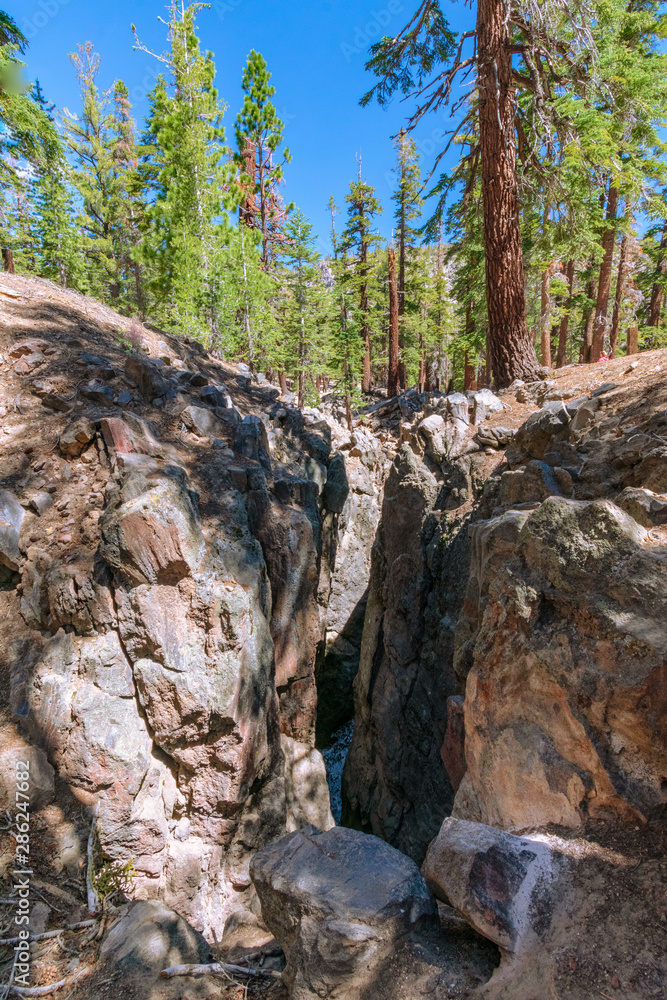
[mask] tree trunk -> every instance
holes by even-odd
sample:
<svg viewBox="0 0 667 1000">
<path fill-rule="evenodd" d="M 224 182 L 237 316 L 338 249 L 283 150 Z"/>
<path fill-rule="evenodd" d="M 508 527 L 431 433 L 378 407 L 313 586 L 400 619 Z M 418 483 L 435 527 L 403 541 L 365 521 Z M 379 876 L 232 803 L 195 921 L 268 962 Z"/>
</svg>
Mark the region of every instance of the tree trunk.
<svg viewBox="0 0 667 1000">
<path fill-rule="evenodd" d="M 306 352 L 306 336 L 304 318 L 303 313 L 301 313 L 300 322 L 299 364 L 300 365 L 298 385 L 298 406 L 301 410 L 305 404 L 305 384 Z"/>
<path fill-rule="evenodd" d="M 541 311 L 540 322 L 541 344 L 541 362 L 544 367 L 551 368 L 551 326 L 550 322 L 551 304 L 550 288 L 553 269 L 553 265 L 551 265 L 542 272 L 541 285 Z"/>
<path fill-rule="evenodd" d="M 614 359 L 616 352 L 621 307 L 626 277 L 626 268 L 628 253 L 629 237 L 627 232 L 623 234 L 619 256 L 618 272 L 610 337 L 610 357 Z"/>
<path fill-rule="evenodd" d="M 660 323 L 661 311 L 664 293 L 663 285 L 659 283 L 655 283 L 652 288 L 647 325 L 653 327 L 659 327 Z M 664 275 L 667 271 L 667 219 L 664 223 L 657 266 L 658 273 Z"/>
<path fill-rule="evenodd" d="M 619 193 L 619 188 L 611 184 L 608 194 L 606 220 L 612 224 L 607 227 L 603 236 L 602 243 L 604 254 L 601 266 L 594 320 L 590 353 L 590 362 L 596 362 L 603 353 L 605 334 L 607 330 L 607 318 L 616 231 L 616 222 Z"/>
<path fill-rule="evenodd" d="M 258 168 L 259 172 L 260 200 L 261 227 L 262 235 L 262 262 L 266 270 L 268 270 L 269 264 L 269 244 L 267 214 L 267 199 L 264 170 L 263 151 L 262 145 L 260 143 L 259 156 L 259 163 Z"/>
<path fill-rule="evenodd" d="M 421 394 L 426 391 L 426 363 L 423 340 L 423 335 L 420 331 L 419 338 L 419 355 L 420 359 L 418 377 L 418 390 Z"/>
<path fill-rule="evenodd" d="M 476 387 L 475 382 L 475 366 L 469 362 L 469 352 L 465 351 L 464 374 L 464 391 L 471 390 Z"/>
<path fill-rule="evenodd" d="M 364 351 L 362 381 L 362 393 L 370 393 L 372 388 L 371 351 L 370 327 L 365 323 L 362 328 L 361 335 L 364 342 Z"/>
<path fill-rule="evenodd" d="M 400 391 L 404 392 L 407 388 L 405 363 L 403 359 L 404 354 L 403 319 L 405 311 L 405 276 L 406 238 L 405 201 L 404 197 L 401 204 L 401 214 L 399 230 L 399 259 L 398 282 L 398 305 L 399 327 L 399 381 Z M 403 182 L 403 174 L 401 180 L 401 189 L 404 195 Z"/>
<path fill-rule="evenodd" d="M 285 371 L 281 370 L 279 373 L 279 382 L 281 393 L 283 396 L 287 394 L 288 390 Z"/>
<path fill-rule="evenodd" d="M 566 362 L 567 352 L 567 344 L 569 321 L 569 315 L 571 307 L 574 278 L 575 264 L 575 260 L 569 260 L 566 272 L 568 283 L 568 296 L 565 315 L 561 319 L 559 334 L 556 367 L 560 368 L 564 366 Z"/>
<path fill-rule="evenodd" d="M 4 271 L 11 274 L 15 274 L 15 269 L 12 250 L 8 248 L 2 248 L 3 269 Z"/>
<path fill-rule="evenodd" d="M 627 342 L 626 351 L 627 355 L 630 355 L 638 353 L 638 338 L 639 330 L 637 326 L 629 327 L 627 331 Z"/>
<path fill-rule="evenodd" d="M 242 153 L 243 165 L 243 171 L 249 178 L 249 184 L 242 184 L 243 197 L 239 206 L 239 222 L 253 229 L 256 224 L 255 216 L 256 210 L 255 192 L 256 176 L 256 153 L 254 144 L 246 137 Z"/>
<path fill-rule="evenodd" d="M 388 253 L 389 287 L 389 325 L 388 360 L 387 397 L 390 398 L 399 395 L 399 303 L 396 270 L 396 257 L 394 248 L 389 248 Z"/>
<path fill-rule="evenodd" d="M 509 31 L 504 0 L 478 0 L 477 21 L 480 149 L 481 153 L 486 283 L 491 365 L 498 387 L 508 386 L 516 377 L 532 381 L 536 376 L 538 361 L 526 322 L 523 260 L 519 216 L 514 129 L 515 97 L 511 79 L 512 57 L 509 50 Z"/>
<path fill-rule="evenodd" d="M 587 364 L 591 362 L 591 352 L 593 325 L 595 318 L 595 308 L 593 305 L 590 309 L 586 320 L 582 342 L 581 357 L 581 362 Z M 596 294 L 596 283 L 595 278 L 591 278 L 588 284 L 587 291 L 587 297 L 592 300 Z"/>
</svg>

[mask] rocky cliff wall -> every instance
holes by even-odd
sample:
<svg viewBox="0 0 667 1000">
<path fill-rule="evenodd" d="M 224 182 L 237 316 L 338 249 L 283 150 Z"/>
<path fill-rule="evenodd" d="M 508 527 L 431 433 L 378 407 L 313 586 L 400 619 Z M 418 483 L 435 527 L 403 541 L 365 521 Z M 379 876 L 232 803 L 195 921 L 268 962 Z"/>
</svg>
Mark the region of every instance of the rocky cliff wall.
<svg viewBox="0 0 667 1000">
<path fill-rule="evenodd" d="M 0 282 L 2 395 L 0 454 L 0 600 L 2 604 L 3 746 L 29 749 L 42 780 L 41 805 L 51 810 L 46 832 L 69 845 L 54 852 L 53 865 L 82 879 L 92 823 L 104 863 L 134 861 L 134 895 L 161 898 L 211 938 L 261 936 L 247 864 L 258 848 L 305 822 L 332 825 L 323 762 L 314 747 L 317 716 L 317 664 L 344 633 L 349 676 L 340 711 L 348 719 L 360 606 L 368 582 L 365 567 L 374 535 L 385 456 L 363 433 L 353 441 L 330 414 L 301 413 L 280 400 L 278 390 L 206 355 L 197 344 L 180 342 L 128 321 L 93 302 L 43 282 L 7 277 Z"/>
<path fill-rule="evenodd" d="M 628 366 L 628 360 L 562 372 L 560 379 L 512 389 L 495 415 L 492 401 L 458 395 L 434 402 L 401 426 L 404 443 L 388 476 L 372 564 L 371 585 L 355 694 L 355 730 L 343 778 L 343 820 L 383 838 L 420 862 L 447 814 L 517 831 L 554 824 L 578 828 L 602 820 L 642 822 L 664 807 L 667 794 L 665 654 L 667 650 L 666 600 L 667 391 L 659 354 Z"/>
</svg>

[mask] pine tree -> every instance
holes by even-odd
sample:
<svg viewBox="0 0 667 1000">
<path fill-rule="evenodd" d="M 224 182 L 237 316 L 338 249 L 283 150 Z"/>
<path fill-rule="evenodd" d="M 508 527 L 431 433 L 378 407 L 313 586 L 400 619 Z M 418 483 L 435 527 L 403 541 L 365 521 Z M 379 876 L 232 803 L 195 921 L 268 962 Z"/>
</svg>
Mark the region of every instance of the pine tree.
<svg viewBox="0 0 667 1000">
<path fill-rule="evenodd" d="M 82 109 L 78 116 L 65 108 L 63 118 L 66 143 L 74 159 L 72 178 L 81 200 L 78 223 L 82 233 L 82 246 L 86 259 L 90 291 L 105 299 L 115 283 L 117 269 L 112 238 L 113 224 L 114 178 L 111 135 L 112 113 L 108 92 L 100 93 L 97 85 L 100 63 L 100 58 L 89 41 L 69 56 L 76 71 L 81 95 Z"/>
<path fill-rule="evenodd" d="M 216 290 L 219 272 L 219 259 L 224 250 L 227 228 L 224 208 L 236 207 L 236 195 L 226 157 L 225 136 L 222 121 L 224 110 L 214 85 L 215 67 L 212 53 L 201 54 L 195 18 L 206 3 L 180 4 L 171 0 L 168 32 L 169 50 L 158 57 L 169 77 L 160 76 L 149 96 L 150 107 L 143 141 L 140 174 L 145 190 L 149 228 L 142 245 L 141 258 L 150 270 L 149 287 L 160 317 L 182 331 L 217 342 L 221 333 Z M 206 320 L 206 332 L 202 331 L 202 314 Z M 150 52 L 137 41 L 135 47 Z"/>
<path fill-rule="evenodd" d="M 307 379 L 323 371 L 326 358 L 325 348 L 319 327 L 317 314 L 321 301 L 320 281 L 315 266 L 320 256 L 315 247 L 317 237 L 313 233 L 313 226 L 298 209 L 287 222 L 282 257 L 288 267 L 287 284 L 292 294 L 292 302 L 287 321 L 287 331 L 294 344 L 294 367 L 298 382 L 298 404 L 301 408 L 305 404 Z"/>
<path fill-rule="evenodd" d="M 61 157 L 43 161 L 38 166 L 30 185 L 33 210 L 31 229 L 31 239 L 35 255 L 35 270 L 39 275 L 58 282 L 62 287 L 76 287 L 86 289 L 79 258 L 79 235 L 74 223 L 74 209 L 72 195 L 68 182 L 68 168 L 65 158 Z M 33 92 L 33 101 L 53 123 L 54 105 L 48 103 L 37 80 Z"/>
<path fill-rule="evenodd" d="M 399 294 L 396 270 L 396 254 L 394 246 L 388 248 L 389 313 L 388 364 L 387 387 L 387 397 L 390 398 L 398 395 L 400 391 L 400 381 L 399 360 L 400 356 L 399 331 Z"/>
<path fill-rule="evenodd" d="M 409 324 L 406 320 L 406 312 L 410 313 L 414 298 L 407 286 L 411 283 L 406 272 L 413 257 L 419 236 L 419 230 L 414 226 L 414 222 L 421 217 L 423 202 L 421 195 L 421 179 L 416 144 L 403 128 L 399 133 L 395 141 L 397 160 L 395 171 L 398 177 L 398 187 L 392 198 L 396 206 L 394 215 L 398 247 L 398 277 L 399 341 L 399 378 L 401 391 L 406 389 L 406 369 L 404 355 Z"/>
<path fill-rule="evenodd" d="M 40 166 L 53 166 L 62 157 L 62 144 L 52 119 L 30 94 L 31 88 L 23 76 L 24 63 L 18 57 L 26 51 L 27 41 L 10 15 L 0 10 L 0 235 L 4 269 L 14 273 L 14 253 L 17 249 L 26 254 L 29 229 L 23 210 L 26 203 L 26 192 L 19 165 L 34 169 Z"/>
<path fill-rule="evenodd" d="M 113 111 L 110 126 L 110 147 L 113 177 L 112 230 L 112 243 L 117 267 L 115 292 L 131 310 L 136 307 L 141 317 L 145 316 L 142 270 L 138 249 L 141 239 L 141 224 L 145 209 L 142 197 L 142 190 L 138 169 L 138 152 L 128 90 L 124 83 L 119 80 L 114 83 L 113 96 Z"/>
<path fill-rule="evenodd" d="M 345 257 L 346 266 L 343 272 L 345 286 L 356 299 L 359 317 L 360 335 L 364 344 L 362 391 L 367 394 L 372 389 L 372 356 L 371 339 L 372 307 L 371 296 L 372 268 L 369 256 L 372 250 L 383 241 L 373 229 L 373 220 L 382 210 L 379 200 L 375 197 L 375 189 L 361 179 L 361 162 L 359 162 L 359 176 L 357 181 L 351 183 L 350 190 L 345 199 L 348 206 L 348 220 L 342 238 L 340 248 Z"/>
<path fill-rule="evenodd" d="M 283 141 L 284 125 L 270 99 L 275 93 L 275 87 L 270 84 L 271 74 L 262 55 L 252 49 L 243 72 L 242 85 L 245 96 L 243 106 L 236 120 L 236 136 L 238 149 L 237 162 L 243 171 L 242 180 L 259 198 L 260 227 L 262 236 L 262 258 L 265 268 L 269 267 L 275 255 L 275 247 L 278 242 L 283 213 L 279 193 L 283 165 L 291 160 L 288 148 L 283 151 L 282 161 L 277 162 L 278 151 Z M 251 152 L 254 156 L 252 176 L 247 173 Z"/>
</svg>

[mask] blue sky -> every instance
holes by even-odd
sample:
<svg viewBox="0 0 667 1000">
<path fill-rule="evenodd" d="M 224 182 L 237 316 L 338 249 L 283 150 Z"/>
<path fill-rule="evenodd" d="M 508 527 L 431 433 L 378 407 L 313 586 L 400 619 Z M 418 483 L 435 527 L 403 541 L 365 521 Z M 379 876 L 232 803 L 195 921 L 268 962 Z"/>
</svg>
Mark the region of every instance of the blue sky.
<svg viewBox="0 0 667 1000">
<path fill-rule="evenodd" d="M 330 193 L 342 209 L 350 181 L 356 176 L 355 154 L 362 154 L 362 174 L 375 187 L 385 210 L 378 227 L 385 237 L 392 235 L 392 138 L 413 106 L 396 99 L 389 109 L 358 107 L 359 98 L 373 83 L 364 69 L 368 47 L 383 35 L 398 33 L 416 9 L 418 0 L 310 0 L 213 0 L 210 9 L 199 13 L 201 46 L 215 53 L 218 93 L 229 105 L 225 120 L 229 142 L 233 140 L 233 121 L 242 103 L 241 74 L 248 52 L 255 47 L 266 57 L 276 90 L 274 102 L 286 125 L 285 138 L 294 158 L 286 171 L 285 199 L 294 201 L 313 222 L 327 250 L 329 222 L 326 206 Z M 30 78 L 38 77 L 49 100 L 62 107 L 78 110 L 77 83 L 67 55 L 81 42 L 92 41 L 102 58 L 99 82 L 104 88 L 120 77 L 128 84 L 137 119 L 148 109 L 145 97 L 157 74 L 158 62 L 144 53 L 133 51 L 132 22 L 144 44 L 160 53 L 166 46 L 166 32 L 158 17 L 167 15 L 164 0 L 6 0 L 1 7 L 13 16 L 31 43 L 25 57 Z M 422 166 L 429 169 L 443 142 L 443 134 L 453 124 L 445 111 L 428 119 L 415 134 L 422 152 Z M 473 16 L 462 0 L 444 5 L 453 30 L 468 27 Z"/>
</svg>

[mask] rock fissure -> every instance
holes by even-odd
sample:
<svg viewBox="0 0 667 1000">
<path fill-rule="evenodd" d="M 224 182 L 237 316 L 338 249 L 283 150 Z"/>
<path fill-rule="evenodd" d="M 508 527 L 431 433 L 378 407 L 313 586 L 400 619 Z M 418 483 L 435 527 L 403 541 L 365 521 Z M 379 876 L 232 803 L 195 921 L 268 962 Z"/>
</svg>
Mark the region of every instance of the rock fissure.
<svg viewBox="0 0 667 1000">
<path fill-rule="evenodd" d="M 230 956 L 277 941 L 286 955 L 285 983 L 296 1000 L 318 996 L 391 998 L 391 984 L 407 974 L 414 993 L 534 1000 L 534 995 L 585 999 L 562 975 L 558 955 L 581 953 L 566 924 L 575 903 L 591 941 L 613 933 L 609 857 L 586 852 L 603 831 L 631 830 L 642 845 L 664 827 L 667 780 L 667 586 L 667 483 L 661 433 L 667 407 L 665 384 L 647 368 L 652 390 L 642 395 L 632 380 L 597 393 L 595 365 L 560 377 L 578 381 L 557 400 L 540 391 L 409 394 L 367 409 L 349 432 L 335 398 L 301 412 L 238 369 L 145 327 L 130 357 L 115 342 L 123 318 L 84 322 L 75 297 L 55 318 L 48 364 L 61 379 L 83 350 L 126 378 L 131 392 L 101 393 L 77 384 L 66 414 L 22 390 L 21 410 L 8 414 L 0 491 L 1 628 L 6 657 L 0 753 L 29 752 L 40 780 L 35 795 L 61 866 L 79 875 L 92 813 L 105 859 L 136 868 L 131 893 L 153 912 L 171 907 Z M 335 827 L 323 751 L 332 790 L 341 779 L 341 826 Z M 19 295 L 9 309 L 20 332 L 24 307 Z M 639 871 L 632 892 L 651 892 Z"/>
</svg>

